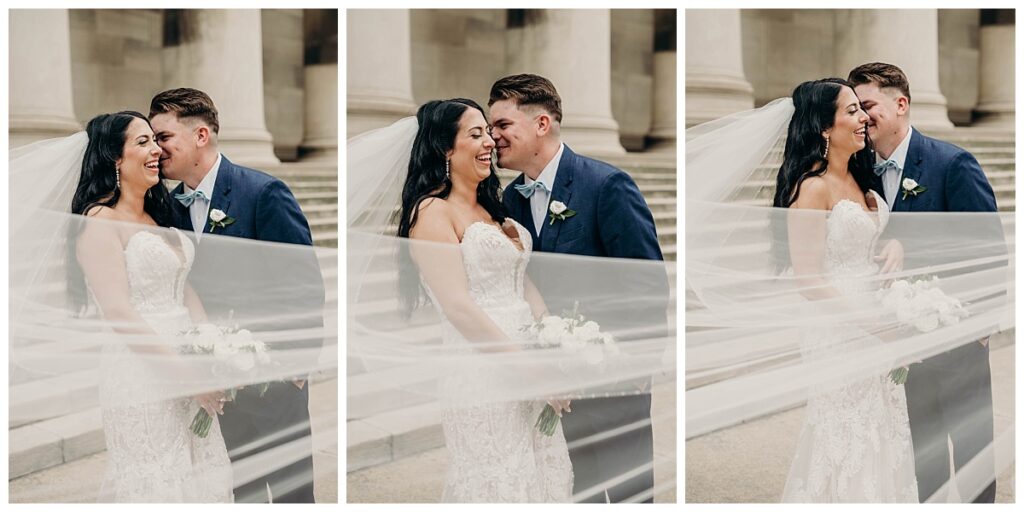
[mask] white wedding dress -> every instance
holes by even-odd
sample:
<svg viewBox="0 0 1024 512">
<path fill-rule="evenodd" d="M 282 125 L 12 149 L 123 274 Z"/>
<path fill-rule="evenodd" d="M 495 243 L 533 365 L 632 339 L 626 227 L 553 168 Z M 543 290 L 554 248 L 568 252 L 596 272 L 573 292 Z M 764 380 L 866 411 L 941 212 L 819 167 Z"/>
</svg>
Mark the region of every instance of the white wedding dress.
<svg viewBox="0 0 1024 512">
<path fill-rule="evenodd" d="M 207 438 L 200 438 L 189 431 L 192 419 L 199 407 L 190 397 L 166 399 L 175 395 L 174 389 L 164 389 L 150 377 L 152 369 L 124 344 L 107 344 L 104 349 L 99 391 L 104 432 L 108 456 L 107 471 L 99 501 L 125 502 L 232 502 L 232 469 L 216 417 Z M 179 239 L 178 248 L 172 247 L 165 238 L 153 232 L 141 231 L 131 236 L 124 250 L 131 303 L 156 333 L 174 335 L 190 327 L 189 311 L 183 305 L 185 284 L 195 256 L 193 243 L 177 229 L 172 231 Z"/>
<path fill-rule="evenodd" d="M 843 502 L 876 503 L 918 502 L 913 450 L 904 387 L 893 383 L 888 375 L 889 368 L 879 368 L 879 374 L 827 389 L 810 390 L 805 419 L 782 497 L 782 502 Z M 878 270 L 873 258 L 878 237 L 887 224 L 889 213 L 885 201 L 873 191 L 879 210 L 876 217 L 851 200 L 842 200 L 834 206 L 827 219 L 826 262 L 825 269 L 833 286 L 842 292 L 863 292 L 864 277 L 876 274 Z M 803 360 L 808 361 L 853 350 L 848 344 L 851 337 L 834 331 L 805 332 L 801 345 Z"/>
<path fill-rule="evenodd" d="M 560 423 L 552 437 L 544 436 L 533 425 L 546 404 L 541 401 L 494 403 L 459 407 L 459 398 L 492 376 L 468 368 L 442 379 L 442 425 L 450 461 L 442 497 L 442 502 L 570 502 L 572 494 L 573 474 L 566 443 Z M 509 219 L 518 232 L 522 250 L 496 225 L 479 222 L 472 224 L 465 230 L 460 247 L 471 297 L 504 332 L 515 338 L 520 328 L 533 322 L 530 306 L 524 299 L 524 278 L 532 247 L 531 235 L 523 226 Z M 472 351 L 470 344 L 447 320 L 442 320 L 443 344 Z"/>
</svg>

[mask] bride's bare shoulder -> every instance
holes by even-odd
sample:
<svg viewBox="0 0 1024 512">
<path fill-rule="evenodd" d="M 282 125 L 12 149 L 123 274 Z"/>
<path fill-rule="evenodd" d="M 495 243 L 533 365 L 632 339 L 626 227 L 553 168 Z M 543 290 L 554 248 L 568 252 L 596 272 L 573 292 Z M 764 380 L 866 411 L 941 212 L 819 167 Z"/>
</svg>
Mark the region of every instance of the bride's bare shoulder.
<svg viewBox="0 0 1024 512">
<path fill-rule="evenodd" d="M 445 199 L 434 197 L 428 197 L 417 204 L 415 224 L 410 228 L 409 237 L 415 239 L 438 241 L 453 241 L 458 242 L 458 237 L 454 228 L 452 207 Z"/>
<path fill-rule="evenodd" d="M 829 210 L 831 193 L 827 181 L 819 176 L 812 176 L 804 179 L 799 185 L 796 199 L 789 207 L 791 208 Z"/>
</svg>

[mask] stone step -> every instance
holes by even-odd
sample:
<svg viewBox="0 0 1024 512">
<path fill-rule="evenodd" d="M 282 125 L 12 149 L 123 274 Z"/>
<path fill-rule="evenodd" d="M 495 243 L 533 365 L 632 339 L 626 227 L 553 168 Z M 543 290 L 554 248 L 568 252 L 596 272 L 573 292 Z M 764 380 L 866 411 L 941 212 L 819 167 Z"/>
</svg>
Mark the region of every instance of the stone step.
<svg viewBox="0 0 1024 512">
<path fill-rule="evenodd" d="M 666 227 L 657 229 L 657 234 L 659 245 L 663 248 L 667 246 L 676 246 L 676 236 L 677 232 L 676 227 Z"/>
<path fill-rule="evenodd" d="M 300 205 L 305 204 L 337 204 L 339 196 L 337 190 L 324 192 L 311 192 L 301 191 L 294 194 Z"/>
<path fill-rule="evenodd" d="M 300 203 L 300 207 L 304 215 L 309 219 L 324 217 L 332 217 L 336 219 L 338 218 L 338 208 L 336 203 L 330 203 L 312 204 L 308 203 L 304 204 Z"/>
<path fill-rule="evenodd" d="M 646 202 L 652 213 L 665 212 L 672 211 L 670 212 L 675 212 L 677 208 L 677 198 L 673 196 L 671 197 L 657 197 L 645 198 Z"/>
</svg>

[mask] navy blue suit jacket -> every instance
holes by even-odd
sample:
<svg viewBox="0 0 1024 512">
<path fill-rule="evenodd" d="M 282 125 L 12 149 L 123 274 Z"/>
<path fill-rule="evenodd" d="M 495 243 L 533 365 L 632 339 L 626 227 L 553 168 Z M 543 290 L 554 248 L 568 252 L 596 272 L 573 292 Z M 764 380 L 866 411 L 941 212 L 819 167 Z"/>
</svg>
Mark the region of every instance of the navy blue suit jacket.
<svg viewBox="0 0 1024 512">
<path fill-rule="evenodd" d="M 529 199 L 523 197 L 513 186 L 524 184 L 525 175 L 518 176 L 504 192 L 504 204 L 510 216 L 528 229 L 533 237 L 535 251 L 592 256 L 657 260 L 664 260 L 658 241 L 653 217 L 638 187 L 628 174 L 606 163 L 578 155 L 565 145 L 549 199 L 560 201 L 576 212 L 575 216 L 550 224 L 550 218 L 546 218 L 539 237 L 536 233 Z"/>
<path fill-rule="evenodd" d="M 912 133 L 901 179 L 911 178 L 928 190 L 915 196 L 909 195 L 904 200 L 902 191 L 897 192 L 892 212 L 972 212 L 997 212 L 994 192 L 978 162 L 972 154 L 955 145 L 925 136 L 915 129 Z M 879 178 L 875 189 L 885 198 L 884 188 Z"/>
</svg>

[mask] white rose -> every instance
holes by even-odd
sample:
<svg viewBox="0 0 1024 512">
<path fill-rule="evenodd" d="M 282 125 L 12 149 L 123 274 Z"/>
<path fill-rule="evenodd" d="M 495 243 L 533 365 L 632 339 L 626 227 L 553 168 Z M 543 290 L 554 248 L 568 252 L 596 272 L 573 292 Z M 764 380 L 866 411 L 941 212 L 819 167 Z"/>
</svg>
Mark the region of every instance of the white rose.
<svg viewBox="0 0 1024 512">
<path fill-rule="evenodd" d="M 914 189 L 918 187 L 918 183 L 914 180 L 910 178 L 905 178 L 903 181 L 903 187 L 904 189 L 909 191 Z"/>
<path fill-rule="evenodd" d="M 939 317 L 935 314 L 928 314 L 915 319 L 914 326 L 919 332 L 930 332 L 936 329 L 939 325 Z"/>
<path fill-rule="evenodd" d="M 220 222 L 224 220 L 227 216 L 224 212 L 218 209 L 212 209 L 210 212 L 210 219 L 216 222 Z"/>
<path fill-rule="evenodd" d="M 582 340 L 593 340 L 600 339 L 600 329 L 598 324 L 592 321 L 588 321 L 577 328 L 575 332 Z"/>
<path fill-rule="evenodd" d="M 556 215 L 560 215 L 567 210 L 567 206 L 563 203 L 559 201 L 552 201 L 550 205 L 550 211 Z"/>
</svg>

